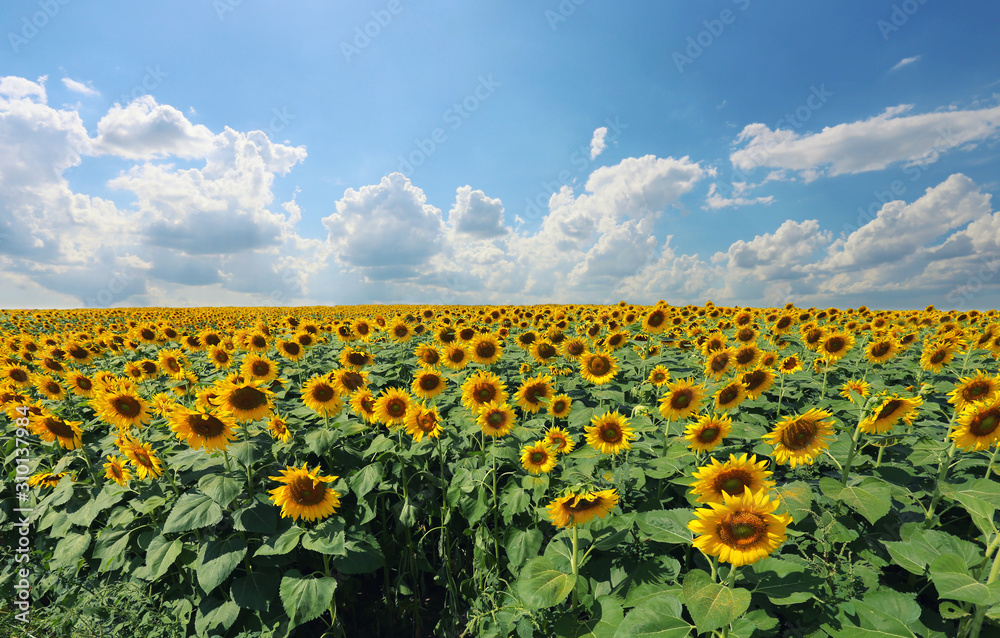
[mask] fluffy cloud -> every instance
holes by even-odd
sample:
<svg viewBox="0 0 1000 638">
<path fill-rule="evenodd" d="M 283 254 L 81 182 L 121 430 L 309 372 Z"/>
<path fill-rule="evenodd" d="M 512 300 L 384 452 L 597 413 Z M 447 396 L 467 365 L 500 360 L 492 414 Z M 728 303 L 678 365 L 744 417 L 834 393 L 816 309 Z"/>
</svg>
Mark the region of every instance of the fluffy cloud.
<svg viewBox="0 0 1000 638">
<path fill-rule="evenodd" d="M 593 160 L 601 154 L 607 147 L 605 139 L 608 131 L 607 127 L 599 127 L 594 131 L 590 146 L 590 159 Z"/>
<path fill-rule="evenodd" d="M 741 195 L 748 187 L 747 182 L 734 182 L 730 185 L 733 187 L 732 193 L 733 197 L 726 198 L 718 192 L 718 188 L 716 183 L 710 184 L 709 191 L 704 208 L 715 210 L 730 207 L 743 206 L 759 204 L 767 205 L 773 203 L 774 196 L 762 196 L 754 198 L 746 198 Z"/>
<path fill-rule="evenodd" d="M 177 109 L 168 105 L 159 105 L 152 96 L 147 95 L 134 100 L 126 106 L 115 104 L 97 124 L 98 135 L 94 147 L 96 152 L 116 155 L 123 158 L 148 160 L 170 156 L 186 158 L 202 158 L 211 150 L 214 136 L 208 128 L 202 125 L 194 125 Z"/>
<path fill-rule="evenodd" d="M 734 166 L 746 173 L 763 166 L 799 171 L 807 181 L 823 175 L 851 174 L 883 169 L 892 164 L 901 162 L 911 165 L 933 163 L 943 153 L 958 148 L 967 148 L 996 136 L 1000 128 L 1000 107 L 974 110 L 957 110 L 911 115 L 912 105 L 901 105 L 887 109 L 882 113 L 866 120 L 826 127 L 819 133 L 801 135 L 791 130 L 780 129 L 773 131 L 765 125 L 758 123 L 747 125 L 735 140 L 735 144 L 743 146 L 731 153 L 730 159 Z"/>
<path fill-rule="evenodd" d="M 472 190 L 471 186 L 458 187 L 456 194 L 456 202 L 449 212 L 448 220 L 454 231 L 480 239 L 486 239 L 505 235 L 509 231 L 504 225 L 504 208 L 500 200 L 488 198 L 482 190 Z"/>
</svg>

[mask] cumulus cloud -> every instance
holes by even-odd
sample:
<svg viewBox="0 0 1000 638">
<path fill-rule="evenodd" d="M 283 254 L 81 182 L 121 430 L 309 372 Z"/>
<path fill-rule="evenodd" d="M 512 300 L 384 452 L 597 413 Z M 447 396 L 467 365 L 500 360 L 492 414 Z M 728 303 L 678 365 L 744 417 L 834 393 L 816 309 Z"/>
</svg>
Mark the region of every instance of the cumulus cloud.
<svg viewBox="0 0 1000 638">
<path fill-rule="evenodd" d="M 799 172 L 807 181 L 826 175 L 852 174 L 883 169 L 895 163 L 912 165 L 933 163 L 944 153 L 957 148 L 971 148 L 978 143 L 996 137 L 1000 129 L 1000 106 L 983 109 L 946 111 L 908 115 L 914 105 L 901 105 L 888 108 L 880 114 L 865 120 L 825 127 L 820 133 L 804 134 L 784 129 L 772 130 L 762 123 L 748 124 L 734 141 L 741 147 L 731 153 L 730 160 L 740 171 L 749 172 L 759 167 L 770 167 Z"/>
<path fill-rule="evenodd" d="M 47 76 L 40 76 L 37 81 L 33 82 L 25 78 L 14 76 L 0 77 L 0 95 L 4 96 L 11 99 L 20 99 L 32 97 L 36 97 L 38 103 L 43 104 L 47 103 L 47 96 L 44 84 L 47 80 Z"/>
<path fill-rule="evenodd" d="M 145 95 L 124 106 L 115 104 L 97 124 L 98 135 L 94 145 L 96 153 L 106 153 L 129 159 L 153 159 L 171 156 L 186 158 L 204 157 L 212 147 L 214 136 L 208 128 L 202 125 L 194 125 L 177 109 L 168 105 L 159 105 L 151 95 Z"/>
<path fill-rule="evenodd" d="M 607 127 L 599 127 L 594 131 L 590 146 L 590 159 L 593 160 L 597 158 L 606 148 L 606 143 L 605 138 L 608 131 Z"/>
<path fill-rule="evenodd" d="M 773 203 L 774 196 L 762 196 L 751 198 L 742 197 L 742 193 L 746 191 L 748 187 L 747 182 L 733 182 L 730 186 L 734 187 L 732 193 L 733 197 L 725 197 L 718 192 L 717 183 L 710 184 L 709 191 L 704 208 L 715 210 L 730 207 L 743 206 L 761 204 L 767 205 Z"/>
<path fill-rule="evenodd" d="M 455 203 L 449 212 L 448 220 L 454 231 L 480 239 L 486 239 L 505 235 L 508 231 L 504 224 L 504 208 L 499 198 L 488 198 L 482 190 L 473 190 L 469 185 L 457 188 Z"/>
</svg>

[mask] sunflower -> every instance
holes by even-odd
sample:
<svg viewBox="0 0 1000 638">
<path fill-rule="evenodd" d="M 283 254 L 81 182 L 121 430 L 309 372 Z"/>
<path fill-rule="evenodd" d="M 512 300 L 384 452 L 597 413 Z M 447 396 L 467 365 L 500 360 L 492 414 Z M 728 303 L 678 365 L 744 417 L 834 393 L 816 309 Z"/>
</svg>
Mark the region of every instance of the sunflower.
<svg viewBox="0 0 1000 638">
<path fill-rule="evenodd" d="M 925 370 L 933 372 L 939 372 L 953 360 L 955 353 L 959 350 L 959 346 L 953 343 L 939 341 L 925 346 L 920 358 L 920 365 Z"/>
<path fill-rule="evenodd" d="M 44 413 L 37 415 L 32 415 L 29 420 L 29 431 L 41 437 L 44 441 L 49 443 L 57 441 L 64 449 L 73 450 L 82 446 L 82 432 L 80 428 L 82 421 L 67 421 L 57 416 Z"/>
<path fill-rule="evenodd" d="M 647 378 L 647 381 L 655 387 L 660 387 L 666 384 L 670 381 L 670 372 L 663 366 L 658 364 L 650 373 Z"/>
<path fill-rule="evenodd" d="M 288 426 L 287 421 L 275 411 L 269 421 L 267 428 L 272 437 L 284 443 L 288 443 L 292 438 L 292 433 Z"/>
<path fill-rule="evenodd" d="M 441 358 L 442 360 L 441 352 L 432 345 L 424 343 L 426 344 L 420 344 L 416 349 L 414 354 L 423 366 L 430 367 L 436 367 L 442 364 Z"/>
<path fill-rule="evenodd" d="M 780 363 L 778 368 L 780 373 L 788 375 L 803 369 L 803 365 L 797 354 L 786 356 Z"/>
<path fill-rule="evenodd" d="M 704 371 L 705 377 L 715 380 L 719 380 L 735 363 L 735 351 L 732 347 L 712 352 L 706 360 Z"/>
<path fill-rule="evenodd" d="M 557 460 L 557 452 L 549 447 L 548 442 L 544 439 L 524 447 L 520 458 L 522 466 L 531 474 L 541 474 L 550 472 L 555 467 Z"/>
<path fill-rule="evenodd" d="M 32 381 L 37 391 L 47 399 L 55 401 L 60 401 L 68 395 L 62 385 L 52 376 L 48 374 L 37 373 L 32 375 Z"/>
<path fill-rule="evenodd" d="M 309 521 L 313 521 L 325 518 L 333 514 L 340 505 L 339 493 L 325 484 L 336 481 L 337 476 L 321 477 L 319 465 L 312 471 L 305 462 L 302 467 L 286 466 L 286 469 L 281 471 L 282 476 L 270 476 L 271 479 L 285 485 L 269 490 L 270 500 L 277 506 L 281 506 L 281 518 L 292 518 L 295 522 L 300 518 Z"/>
<path fill-rule="evenodd" d="M 415 373 L 411 388 L 414 395 L 423 399 L 429 399 L 437 397 L 446 389 L 447 381 L 440 373 L 433 369 L 429 368 L 421 368 Z"/>
<path fill-rule="evenodd" d="M 232 357 L 228 351 L 220 345 L 213 346 L 208 349 L 208 358 L 217 370 L 227 370 L 232 366 L 233 362 Z"/>
<path fill-rule="evenodd" d="M 215 386 L 217 395 L 212 401 L 213 405 L 219 406 L 232 415 L 240 422 L 254 421 L 268 417 L 273 407 L 272 398 L 274 393 L 263 383 L 255 379 L 245 380 L 237 376 L 227 378 Z"/>
<path fill-rule="evenodd" d="M 573 493 L 557 498 L 549 504 L 547 508 L 551 522 L 558 527 L 564 527 L 584 524 L 594 518 L 603 518 L 614 509 L 619 500 L 619 496 L 614 489 Z"/>
<path fill-rule="evenodd" d="M 489 402 L 478 413 L 477 422 L 484 434 L 488 436 L 497 437 L 505 436 L 511 432 L 514 424 L 515 417 L 513 409 L 506 403 Z"/>
<path fill-rule="evenodd" d="M 470 359 L 467 348 L 460 344 L 445 346 L 442 363 L 444 366 L 454 370 L 459 370 L 463 369 L 467 366 Z"/>
<path fill-rule="evenodd" d="M 395 341 L 402 343 L 408 342 L 414 336 L 414 331 L 407 322 L 401 319 L 398 319 L 392 323 L 386 331 L 391 338 Z"/>
<path fill-rule="evenodd" d="M 598 385 L 606 383 L 612 380 L 619 369 L 616 358 L 606 352 L 587 352 L 580 356 L 580 374 L 585 380 Z"/>
<path fill-rule="evenodd" d="M 774 473 L 765 469 L 769 462 L 765 459 L 758 462 L 756 455 L 751 455 L 748 461 L 746 452 L 738 458 L 734 454 L 730 454 L 730 459 L 723 464 L 713 458 L 709 464 L 698 469 L 691 474 L 696 480 L 691 486 L 691 492 L 697 496 L 696 501 L 702 503 L 724 503 L 724 495 L 741 496 L 746 488 L 755 493 L 773 488 L 776 482 L 767 478 Z"/>
<path fill-rule="evenodd" d="M 90 402 L 100 418 L 120 429 L 126 429 L 130 427 L 142 427 L 148 423 L 151 417 L 149 403 L 142 398 L 134 384 L 129 381 L 120 381 L 110 385 L 105 390 L 98 392 Z"/>
<path fill-rule="evenodd" d="M 727 348 L 727 337 L 722 331 L 715 331 L 701 337 L 701 352 L 703 356 L 708 357 L 715 352 L 721 351 Z"/>
<path fill-rule="evenodd" d="M 489 334 L 479 334 L 470 342 L 471 358 L 476 362 L 485 365 L 493 364 L 501 358 L 502 354 L 502 348 L 496 336 Z"/>
<path fill-rule="evenodd" d="M 142 369 L 137 362 L 129 362 L 125 364 L 123 372 L 126 377 L 133 381 L 141 381 L 143 378 L 143 373 Z"/>
<path fill-rule="evenodd" d="M 766 368 L 772 368 L 776 366 L 778 362 L 778 352 L 771 350 L 762 353 L 759 365 L 759 367 Z"/>
<path fill-rule="evenodd" d="M 666 311 L 661 308 L 656 308 L 644 316 L 642 323 L 642 331 L 648 334 L 658 334 L 666 328 L 668 323 L 668 319 Z"/>
<path fill-rule="evenodd" d="M 748 370 L 753 368 L 759 363 L 762 353 L 758 346 L 754 343 L 749 343 L 738 348 L 733 352 L 734 365 L 737 370 Z"/>
<path fill-rule="evenodd" d="M 560 454 L 568 454 L 574 449 L 575 443 L 567 431 L 557 427 L 552 427 L 547 431 L 544 439 L 547 445 L 556 452 Z"/>
<path fill-rule="evenodd" d="M 628 420 L 617 412 L 608 411 L 601 415 L 592 417 L 590 425 L 585 427 L 586 439 L 588 444 L 605 454 L 616 454 L 621 451 L 631 449 L 631 441 L 637 438 L 633 429 L 629 425 Z"/>
<path fill-rule="evenodd" d="M 408 393 L 400 388 L 391 387 L 383 390 L 381 394 L 373 406 L 378 420 L 391 429 L 404 423 L 404 420 L 411 403 L 411 399 Z"/>
<path fill-rule="evenodd" d="M 859 402 L 870 394 L 870 384 L 863 380 L 852 379 L 847 381 L 841 386 L 840 395 L 853 402 Z"/>
<path fill-rule="evenodd" d="M 688 446 L 695 451 L 710 451 L 718 445 L 732 432 L 732 419 L 725 415 L 706 415 L 699 416 L 696 421 L 689 423 L 685 429 L 685 438 L 688 442 Z"/>
<path fill-rule="evenodd" d="M 425 434 L 429 437 L 437 438 L 441 435 L 442 429 L 441 419 L 436 406 L 432 406 L 429 408 L 422 404 L 413 402 L 406 413 L 405 422 L 406 432 L 412 436 L 416 442 L 420 442 Z"/>
<path fill-rule="evenodd" d="M 127 457 L 135 469 L 139 479 L 144 480 L 149 476 L 156 478 L 161 476 L 163 470 L 161 461 L 153 450 L 150 443 L 141 443 L 126 436 L 123 440 L 121 448 L 121 452 Z"/>
<path fill-rule="evenodd" d="M 726 411 L 735 408 L 746 399 L 747 393 L 743 383 L 739 380 L 734 380 L 722 387 L 714 394 L 715 404 L 715 409 L 721 411 Z"/>
<path fill-rule="evenodd" d="M 961 411 L 966 405 L 978 401 L 988 401 L 1000 392 L 1000 376 L 990 376 L 983 371 L 977 370 L 973 376 L 960 378 L 954 390 L 950 391 L 948 401 L 955 406 L 956 411 Z"/>
<path fill-rule="evenodd" d="M 302 402 L 309 408 L 321 416 L 327 417 L 339 414 L 343 407 L 343 403 L 336 388 L 326 375 L 315 374 L 303 386 L 301 392 Z"/>
<path fill-rule="evenodd" d="M 257 354 L 266 351 L 269 346 L 269 340 L 268 335 L 261 332 L 254 332 L 247 335 L 242 345 L 245 351 L 252 354 Z"/>
<path fill-rule="evenodd" d="M 572 399 L 566 394 L 559 394 L 552 397 L 549 403 L 548 412 L 551 416 L 558 418 L 566 418 L 570 414 L 572 407 Z"/>
<path fill-rule="evenodd" d="M 844 357 L 853 347 L 855 342 L 855 338 L 852 334 L 845 332 L 832 332 L 825 337 L 820 345 L 818 351 L 823 359 L 832 363 L 837 361 Z"/>
<path fill-rule="evenodd" d="M 0 369 L 0 380 L 9 380 L 15 385 L 22 388 L 31 385 L 31 374 L 25 367 L 14 364 L 10 364 Z"/>
<path fill-rule="evenodd" d="M 291 340 L 279 340 L 275 345 L 277 352 L 284 357 L 294 362 L 299 360 L 304 356 L 305 350 L 297 341 Z"/>
<path fill-rule="evenodd" d="M 462 404 L 475 413 L 481 410 L 489 403 L 502 403 L 506 402 L 508 395 L 500 378 L 491 372 L 480 370 L 466 378 L 462 386 Z"/>
<path fill-rule="evenodd" d="M 221 411 L 203 411 L 191 409 L 184 406 L 178 405 L 170 413 L 168 420 L 171 429 L 180 440 L 185 440 L 192 449 L 204 449 L 207 453 L 216 450 L 225 450 L 236 437 L 234 430 L 237 426 L 235 418 L 228 414 Z"/>
<path fill-rule="evenodd" d="M 124 487 L 131 478 L 131 471 L 124 465 L 128 460 L 111 455 L 106 456 L 108 462 L 103 465 L 105 469 L 105 477 L 110 480 L 114 480 L 119 485 Z"/>
<path fill-rule="evenodd" d="M 64 380 L 74 394 L 87 398 L 93 398 L 95 391 L 95 387 L 93 382 L 87 375 L 80 371 L 74 370 L 70 370 L 63 376 Z"/>
<path fill-rule="evenodd" d="M 789 463 L 792 469 L 801 464 L 812 464 L 821 452 L 827 448 L 834 435 L 831 421 L 825 420 L 833 417 L 830 412 L 813 408 L 800 415 L 787 417 L 778 423 L 772 432 L 766 434 L 762 437 L 765 442 L 774 446 L 774 458 L 776 463 L 781 464 Z"/>
<path fill-rule="evenodd" d="M 1000 439 L 1000 397 L 995 397 L 990 400 L 979 401 L 968 404 L 961 411 L 957 419 L 956 425 L 949 434 L 958 448 L 965 450 L 979 451 L 997 444 Z"/>
<path fill-rule="evenodd" d="M 794 317 L 786 314 L 782 314 L 775 321 L 771 328 L 771 332 L 776 335 L 784 335 L 791 331 L 791 330 L 794 325 Z"/>
<path fill-rule="evenodd" d="M 539 375 L 528 379 L 523 382 L 515 394 L 515 403 L 527 412 L 536 413 L 544 406 L 544 402 L 551 400 L 553 394 L 553 390 L 551 385 L 553 381 L 551 377 L 547 375 Z"/>
<path fill-rule="evenodd" d="M 859 425 L 860 430 L 868 434 L 882 434 L 890 432 L 896 422 L 901 420 L 906 425 L 911 425 L 918 412 L 917 408 L 924 402 L 920 396 L 909 398 L 902 398 L 895 394 L 884 399 L 875 412 L 862 420 Z"/>
<path fill-rule="evenodd" d="M 370 365 L 374 362 L 374 356 L 365 351 L 351 347 L 345 347 L 341 353 L 340 358 L 340 362 L 343 367 L 355 370 L 360 370 L 364 367 Z"/>
<path fill-rule="evenodd" d="M 668 420 L 677 420 L 697 413 L 706 389 L 701 385 L 696 385 L 689 377 L 672 382 L 667 388 L 666 393 L 659 400 L 659 409 L 662 416 Z"/>
<path fill-rule="evenodd" d="M 758 367 L 750 371 L 743 373 L 740 377 L 740 381 L 746 392 L 747 399 L 754 400 L 758 398 L 772 386 L 776 377 L 775 373 L 768 368 L 762 367 Z"/>
<path fill-rule="evenodd" d="M 549 363 L 558 356 L 559 352 L 556 346 L 549 339 L 543 339 L 534 343 L 529 347 L 529 351 L 533 359 L 537 362 L 544 365 Z"/>
<path fill-rule="evenodd" d="M 377 420 L 377 414 L 375 410 L 375 404 L 376 400 L 372 393 L 366 388 L 362 388 L 351 395 L 349 403 L 353 411 L 363 418 L 367 422 L 373 422 Z"/>
<path fill-rule="evenodd" d="M 708 556 L 718 556 L 720 561 L 731 563 L 734 567 L 754 563 L 766 557 L 780 546 L 786 538 L 786 529 L 791 520 L 789 515 L 777 515 L 773 513 L 779 505 L 779 499 L 771 500 L 764 489 L 754 492 L 746 488 L 743 493 L 735 496 L 728 493 L 723 493 L 723 503 L 708 503 L 709 507 L 695 510 L 696 519 L 688 523 L 688 528 L 697 535 L 692 544 Z"/>
<path fill-rule="evenodd" d="M 873 364 L 881 364 L 893 358 L 899 353 L 900 349 L 896 342 L 892 339 L 888 337 L 880 337 L 875 339 L 865 346 L 864 356 Z"/>
<path fill-rule="evenodd" d="M 53 473 L 49 472 L 41 472 L 30 476 L 27 482 L 29 486 L 33 487 L 37 486 L 42 487 L 53 488 L 57 486 L 61 480 L 63 478 L 69 474 L 66 472 Z M 75 481 L 75 477 L 71 476 L 71 480 Z"/>
<path fill-rule="evenodd" d="M 587 352 L 588 348 L 586 342 L 578 338 L 571 338 L 563 341 L 559 346 L 560 354 L 567 359 L 577 360 Z"/>
</svg>

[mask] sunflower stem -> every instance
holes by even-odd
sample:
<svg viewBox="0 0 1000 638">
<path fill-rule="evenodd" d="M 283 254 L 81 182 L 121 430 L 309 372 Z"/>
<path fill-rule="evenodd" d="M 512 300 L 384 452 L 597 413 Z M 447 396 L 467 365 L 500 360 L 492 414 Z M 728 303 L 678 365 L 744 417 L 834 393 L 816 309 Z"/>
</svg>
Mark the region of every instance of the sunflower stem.
<svg viewBox="0 0 1000 638">
<path fill-rule="evenodd" d="M 882 459 L 884 448 L 884 446 L 880 446 L 879 449 L 874 467 L 876 468 L 876 469 L 880 467 L 880 464 Z"/>
<path fill-rule="evenodd" d="M 574 577 L 573 598 L 573 606 L 574 608 L 578 606 L 579 602 L 576 585 L 576 581 L 579 573 L 578 552 L 578 527 L 575 521 L 572 525 L 572 545 L 571 568 Z"/>
<path fill-rule="evenodd" d="M 956 445 L 953 441 L 947 452 L 945 457 L 941 462 L 935 484 L 935 490 L 930 504 L 927 510 L 924 525 L 925 528 L 930 528 L 933 524 L 935 508 L 943 495 L 940 487 L 946 478 L 956 449 Z"/>
<path fill-rule="evenodd" d="M 841 481 L 842 486 L 846 486 L 853 460 L 857 450 L 857 445 L 861 428 L 861 421 L 859 420 L 852 437 L 851 444 L 847 458 L 843 466 Z"/>
<path fill-rule="evenodd" d="M 662 439 L 663 446 L 663 456 L 665 457 L 667 453 L 669 445 L 668 439 L 671 422 L 671 420 L 667 418 L 665 427 L 663 433 L 663 441 Z"/>
<path fill-rule="evenodd" d="M 985 472 L 984 477 L 988 479 L 990 477 L 993 465 L 998 452 L 1000 449 L 1000 445 L 995 445 L 993 452 L 991 456 Z"/>
<path fill-rule="evenodd" d="M 979 638 L 986 612 L 988 606 L 980 604 L 976 606 L 976 613 L 970 626 L 969 634 L 970 638 Z M 988 586 L 994 582 L 1000 575 L 1000 553 L 998 553 L 993 562 L 986 584 Z"/>
<path fill-rule="evenodd" d="M 500 557 L 498 533 L 500 529 L 499 522 L 499 501 L 497 491 L 496 452 L 497 438 L 494 438 L 492 446 L 492 485 L 493 507 L 493 519 L 494 523 L 492 533 L 494 544 L 495 556 L 498 574 L 500 571 Z"/>
<path fill-rule="evenodd" d="M 787 375 L 781 372 L 781 380 L 779 388 L 779 395 L 777 407 L 776 412 L 776 418 L 780 418 L 784 389 L 784 380 Z"/>
</svg>

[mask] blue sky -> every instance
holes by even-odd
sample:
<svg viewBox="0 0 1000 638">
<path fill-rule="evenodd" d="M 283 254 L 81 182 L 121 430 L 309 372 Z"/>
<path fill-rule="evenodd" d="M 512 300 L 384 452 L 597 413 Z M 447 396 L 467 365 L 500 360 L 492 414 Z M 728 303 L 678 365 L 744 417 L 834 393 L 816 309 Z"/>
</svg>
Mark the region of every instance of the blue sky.
<svg viewBox="0 0 1000 638">
<path fill-rule="evenodd" d="M 404 303 L 647 303 L 751 305 L 990 308 L 1000 299 L 1000 216 L 994 195 L 1000 190 L 1000 65 L 996 52 L 1000 7 L 988 3 L 884 2 L 801 3 L 730 0 L 690 3 L 614 3 L 599 0 L 523 3 L 388 0 L 348 3 L 217 0 L 138 2 L 6 1 L 0 11 L 0 307 L 61 307 Z"/>
</svg>

